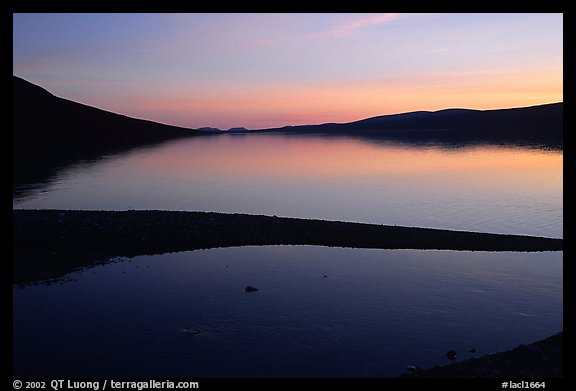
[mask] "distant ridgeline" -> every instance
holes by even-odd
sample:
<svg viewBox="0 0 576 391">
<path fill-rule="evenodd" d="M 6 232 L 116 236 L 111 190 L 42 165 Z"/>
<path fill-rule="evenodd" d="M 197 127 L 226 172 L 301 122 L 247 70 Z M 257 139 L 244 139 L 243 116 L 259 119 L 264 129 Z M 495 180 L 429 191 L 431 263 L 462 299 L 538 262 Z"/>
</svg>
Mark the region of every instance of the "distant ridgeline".
<svg viewBox="0 0 576 391">
<path fill-rule="evenodd" d="M 282 128 L 264 129 L 258 130 L 266 132 L 327 134 L 336 135 L 353 135 L 364 138 L 416 142 L 438 141 L 444 143 L 491 142 L 495 143 L 538 144 L 562 149 L 563 141 L 563 102 L 534 106 L 508 109 L 488 110 L 449 109 L 432 112 L 422 111 L 374 117 L 349 123 L 329 123 L 318 125 L 288 126 Z"/>
</svg>

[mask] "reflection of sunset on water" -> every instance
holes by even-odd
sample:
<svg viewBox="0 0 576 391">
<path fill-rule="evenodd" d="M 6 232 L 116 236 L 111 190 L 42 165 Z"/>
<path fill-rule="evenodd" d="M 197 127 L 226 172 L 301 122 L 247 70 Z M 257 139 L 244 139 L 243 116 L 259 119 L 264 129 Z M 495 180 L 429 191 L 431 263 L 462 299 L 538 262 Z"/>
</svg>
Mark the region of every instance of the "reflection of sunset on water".
<svg viewBox="0 0 576 391">
<path fill-rule="evenodd" d="M 525 176 L 527 180 L 539 179 L 551 182 L 562 181 L 562 170 L 563 154 L 544 150 L 492 146 L 488 147 L 445 148 L 434 146 L 416 148 L 392 143 L 382 145 L 351 139 L 312 137 L 296 138 L 288 136 L 266 135 L 221 135 L 219 140 L 206 138 L 168 144 L 169 154 L 160 149 L 156 152 L 140 154 L 131 163 L 136 170 L 156 172 L 175 177 L 191 175 L 223 175 L 227 173 L 235 175 L 285 177 L 355 178 L 380 176 L 384 177 L 394 177 L 401 171 L 405 179 L 411 175 L 419 177 L 437 176 L 445 179 L 449 177 L 472 180 L 481 180 L 486 176 L 502 182 L 514 181 Z M 219 153 L 219 148 L 226 148 L 228 153 Z M 202 148 L 195 147 L 194 143 L 202 143 Z"/>
<path fill-rule="evenodd" d="M 553 237 L 562 237 L 563 152 L 507 146 L 469 146 L 464 148 L 442 145 L 420 146 L 387 142 L 370 142 L 362 139 L 260 134 L 242 135 L 211 135 L 178 140 L 113 156 L 92 164 L 81 164 L 64 172 L 39 191 L 14 201 L 14 208 L 135 209 L 192 210 L 259 214 L 417 226 L 502 233 L 531 234 Z"/>
</svg>

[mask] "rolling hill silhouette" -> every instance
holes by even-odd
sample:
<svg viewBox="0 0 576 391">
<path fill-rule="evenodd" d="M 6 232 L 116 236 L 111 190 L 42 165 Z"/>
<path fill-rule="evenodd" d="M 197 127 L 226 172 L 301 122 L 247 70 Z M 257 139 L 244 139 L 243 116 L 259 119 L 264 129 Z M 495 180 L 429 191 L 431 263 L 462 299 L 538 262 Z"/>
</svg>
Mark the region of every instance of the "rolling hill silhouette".
<svg viewBox="0 0 576 391">
<path fill-rule="evenodd" d="M 528 107 L 492 110 L 448 109 L 437 111 L 422 111 L 373 117 L 349 123 L 329 123 L 317 125 L 288 126 L 281 128 L 261 129 L 256 131 L 271 132 L 346 135 L 353 135 L 367 138 L 406 141 L 438 141 L 444 143 L 490 142 L 524 144 L 542 144 L 560 148 L 563 144 L 563 102 Z"/>
<path fill-rule="evenodd" d="M 18 77 L 13 76 L 13 185 L 19 185 L 40 180 L 65 163 L 85 159 L 94 159 L 103 155 L 179 137 L 186 137 L 200 133 L 190 129 L 167 125 L 145 120 L 132 118 L 78 103 L 55 96 L 46 90 Z"/>
<path fill-rule="evenodd" d="M 71 145 L 59 146 L 76 149 L 91 148 L 101 146 L 119 146 L 161 141 L 176 137 L 190 136 L 194 131 L 190 129 L 162 124 L 151 121 L 133 118 L 99 109 L 54 96 L 46 90 L 15 76 L 13 76 L 13 136 L 16 143 L 21 141 L 28 142 L 35 140 L 52 141 L 69 141 Z"/>
</svg>

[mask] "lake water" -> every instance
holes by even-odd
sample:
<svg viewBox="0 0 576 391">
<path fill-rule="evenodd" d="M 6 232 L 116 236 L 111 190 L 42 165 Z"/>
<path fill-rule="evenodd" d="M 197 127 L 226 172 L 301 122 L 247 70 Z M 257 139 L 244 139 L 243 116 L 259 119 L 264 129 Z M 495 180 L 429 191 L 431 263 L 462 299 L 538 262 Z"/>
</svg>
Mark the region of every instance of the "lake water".
<svg viewBox="0 0 576 391">
<path fill-rule="evenodd" d="M 270 246 L 214 249 L 120 259 L 72 275 L 72 280 L 60 284 L 14 287 L 14 377 L 46 376 L 51 378 L 82 376 L 128 377 L 393 377 L 404 373 L 408 365 L 428 367 L 450 363 L 445 354 L 453 348 L 460 360 L 507 349 L 548 336 L 562 330 L 562 252 L 537 253 L 351 249 L 308 246 Z M 258 289 L 250 294 L 242 291 L 248 284 Z"/>
<path fill-rule="evenodd" d="M 457 350 L 459 360 L 507 349 L 562 331 L 562 252 L 535 253 L 346 249 L 309 246 L 233 247 L 121 259 L 69 275 L 67 282 L 13 287 L 13 374 L 17 377 L 47 376 L 51 378 L 81 376 L 130 377 L 393 377 L 402 374 L 409 365 L 423 367 L 447 364 L 446 351 Z M 13 208 L 46 208 L 108 210 L 147 209 L 232 212 L 555 237 L 563 237 L 562 151 L 520 146 L 448 146 L 440 144 L 413 145 L 346 138 L 252 134 L 207 136 L 172 141 L 65 167 L 47 181 L 16 189 Z M 246 285 L 258 287 L 258 292 L 243 292 Z"/>
<path fill-rule="evenodd" d="M 206 211 L 259 214 L 476 231 L 562 237 L 563 195 L 562 151 L 510 146 L 448 146 L 440 144 L 412 145 L 347 138 L 251 134 L 247 135 L 218 135 L 177 140 L 108 157 L 92 162 L 77 163 L 64 169 L 46 183 L 19 189 L 13 203 L 14 208 L 104 209 L 110 210 L 147 209 Z"/>
</svg>

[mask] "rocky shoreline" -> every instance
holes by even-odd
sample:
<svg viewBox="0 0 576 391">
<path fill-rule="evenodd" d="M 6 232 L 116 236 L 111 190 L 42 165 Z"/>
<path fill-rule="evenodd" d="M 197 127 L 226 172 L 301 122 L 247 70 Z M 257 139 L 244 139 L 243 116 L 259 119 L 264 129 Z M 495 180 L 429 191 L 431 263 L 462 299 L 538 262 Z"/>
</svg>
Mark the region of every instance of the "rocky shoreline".
<svg viewBox="0 0 576 391">
<path fill-rule="evenodd" d="M 64 210 L 13 210 L 13 279 L 15 283 L 31 282 L 60 275 L 73 269 L 104 261 L 115 256 L 132 256 L 222 247 L 254 245 L 313 245 L 358 248 L 404 249 L 434 249 L 484 251 L 561 251 L 563 247 L 562 239 L 406 227 L 241 214 L 165 211 L 76 211 Z"/>
<path fill-rule="evenodd" d="M 446 366 L 438 367 L 422 370 L 416 370 L 409 374 L 403 375 L 403 377 L 414 378 L 494 378 L 528 380 L 543 380 L 551 378 L 563 378 L 563 331 L 542 340 L 526 345 L 521 345 L 508 351 L 491 354 Z"/>
</svg>

